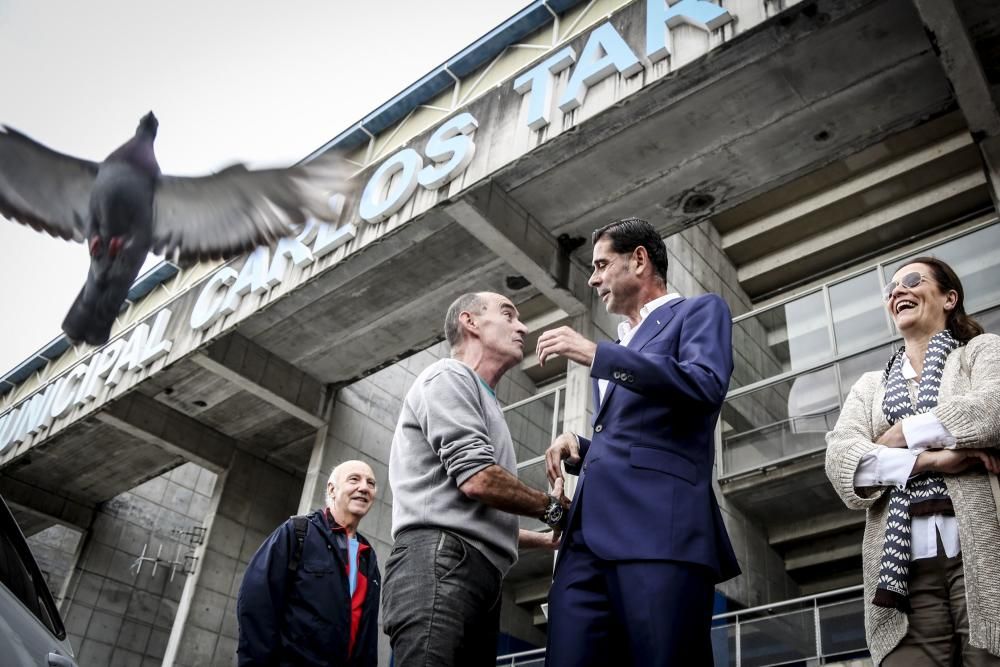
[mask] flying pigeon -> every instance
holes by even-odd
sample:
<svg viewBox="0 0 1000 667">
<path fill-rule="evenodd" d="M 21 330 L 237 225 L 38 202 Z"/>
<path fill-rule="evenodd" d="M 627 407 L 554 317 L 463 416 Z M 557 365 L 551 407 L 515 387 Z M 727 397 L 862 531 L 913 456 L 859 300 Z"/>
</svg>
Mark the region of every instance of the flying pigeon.
<svg viewBox="0 0 1000 667">
<path fill-rule="evenodd" d="M 159 122 L 151 111 L 140 119 L 135 135 L 98 164 L 53 151 L 9 127 L 0 125 L 0 214 L 56 237 L 86 243 L 91 257 L 87 280 L 63 321 L 62 328 L 71 341 L 101 345 L 109 339 L 111 327 L 149 251 L 153 251 L 184 265 L 207 259 L 227 259 L 299 232 L 307 217 L 330 219 L 329 196 L 342 190 L 350 172 L 344 161 L 330 152 L 307 164 L 283 169 L 251 170 L 239 163 L 202 178 L 162 175 L 153 151 Z"/>
</svg>

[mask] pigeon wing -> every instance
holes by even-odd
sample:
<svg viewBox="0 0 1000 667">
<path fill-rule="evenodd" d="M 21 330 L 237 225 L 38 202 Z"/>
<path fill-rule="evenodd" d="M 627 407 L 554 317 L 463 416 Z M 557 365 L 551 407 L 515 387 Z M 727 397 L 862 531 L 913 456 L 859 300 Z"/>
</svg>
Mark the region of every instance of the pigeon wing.
<svg viewBox="0 0 1000 667">
<path fill-rule="evenodd" d="M 340 161 L 327 159 L 315 166 L 305 165 L 282 169 L 251 170 L 239 163 L 206 177 L 185 177 L 163 176 L 159 179 L 154 202 L 153 251 L 184 265 L 207 259 L 224 259 L 248 252 L 260 245 L 271 245 L 281 238 L 297 234 L 310 216 L 329 220 L 331 213 L 328 202 L 332 193 L 341 191 L 348 174 Z"/>
<path fill-rule="evenodd" d="M 54 151 L 9 127 L 0 126 L 0 214 L 6 217 L 57 237 L 82 242 L 86 235 L 86 225 L 90 195 L 99 167 L 97 163 L 79 159 Z"/>
</svg>

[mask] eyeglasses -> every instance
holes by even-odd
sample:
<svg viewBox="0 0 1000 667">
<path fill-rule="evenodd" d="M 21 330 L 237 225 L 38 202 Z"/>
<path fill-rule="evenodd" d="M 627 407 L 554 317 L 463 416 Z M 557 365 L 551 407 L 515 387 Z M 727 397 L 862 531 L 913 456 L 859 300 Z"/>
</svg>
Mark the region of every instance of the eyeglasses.
<svg viewBox="0 0 1000 667">
<path fill-rule="evenodd" d="M 890 302 L 893 293 L 898 286 L 902 286 L 908 289 L 912 289 L 916 287 L 922 282 L 929 279 L 918 272 L 913 272 L 903 275 L 899 281 L 891 281 L 883 288 L 883 298 L 885 302 Z"/>
</svg>

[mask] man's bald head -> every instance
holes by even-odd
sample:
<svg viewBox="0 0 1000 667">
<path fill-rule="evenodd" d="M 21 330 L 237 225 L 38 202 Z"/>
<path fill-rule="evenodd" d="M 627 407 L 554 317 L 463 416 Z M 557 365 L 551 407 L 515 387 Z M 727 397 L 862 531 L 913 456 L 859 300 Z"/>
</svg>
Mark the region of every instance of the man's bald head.
<svg viewBox="0 0 1000 667">
<path fill-rule="evenodd" d="M 367 463 L 359 460 L 348 460 L 336 466 L 331 473 L 327 485 L 327 504 L 340 525 L 355 528 L 365 514 L 370 510 L 376 495 L 376 482 L 373 470 Z"/>
<path fill-rule="evenodd" d="M 332 470 L 328 480 L 328 484 L 332 484 L 336 486 L 339 479 L 349 471 L 363 471 L 374 478 L 372 468 L 365 462 L 358 460 L 348 460 L 339 464 Z"/>
</svg>

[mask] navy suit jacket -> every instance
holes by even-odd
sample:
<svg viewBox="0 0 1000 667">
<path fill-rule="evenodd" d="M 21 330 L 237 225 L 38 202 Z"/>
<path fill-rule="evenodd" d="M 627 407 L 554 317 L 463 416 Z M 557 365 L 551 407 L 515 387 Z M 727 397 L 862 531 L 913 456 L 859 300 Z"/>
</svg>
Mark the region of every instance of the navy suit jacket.
<svg viewBox="0 0 1000 667">
<path fill-rule="evenodd" d="M 569 518 L 571 522 L 581 502 L 585 505 L 580 517 L 584 541 L 594 554 L 605 560 L 674 560 L 705 565 L 715 572 L 718 582 L 737 576 L 740 572 L 713 490 L 714 432 L 733 369 L 731 338 L 732 324 L 729 308 L 721 296 L 710 294 L 693 298 L 673 300 L 651 312 L 626 347 L 611 342 L 599 342 L 592 368 L 595 409 L 593 439 L 580 438 L 582 464 L 573 467 L 580 476 Z M 599 404 L 597 379 L 609 379 L 605 399 Z"/>
</svg>

